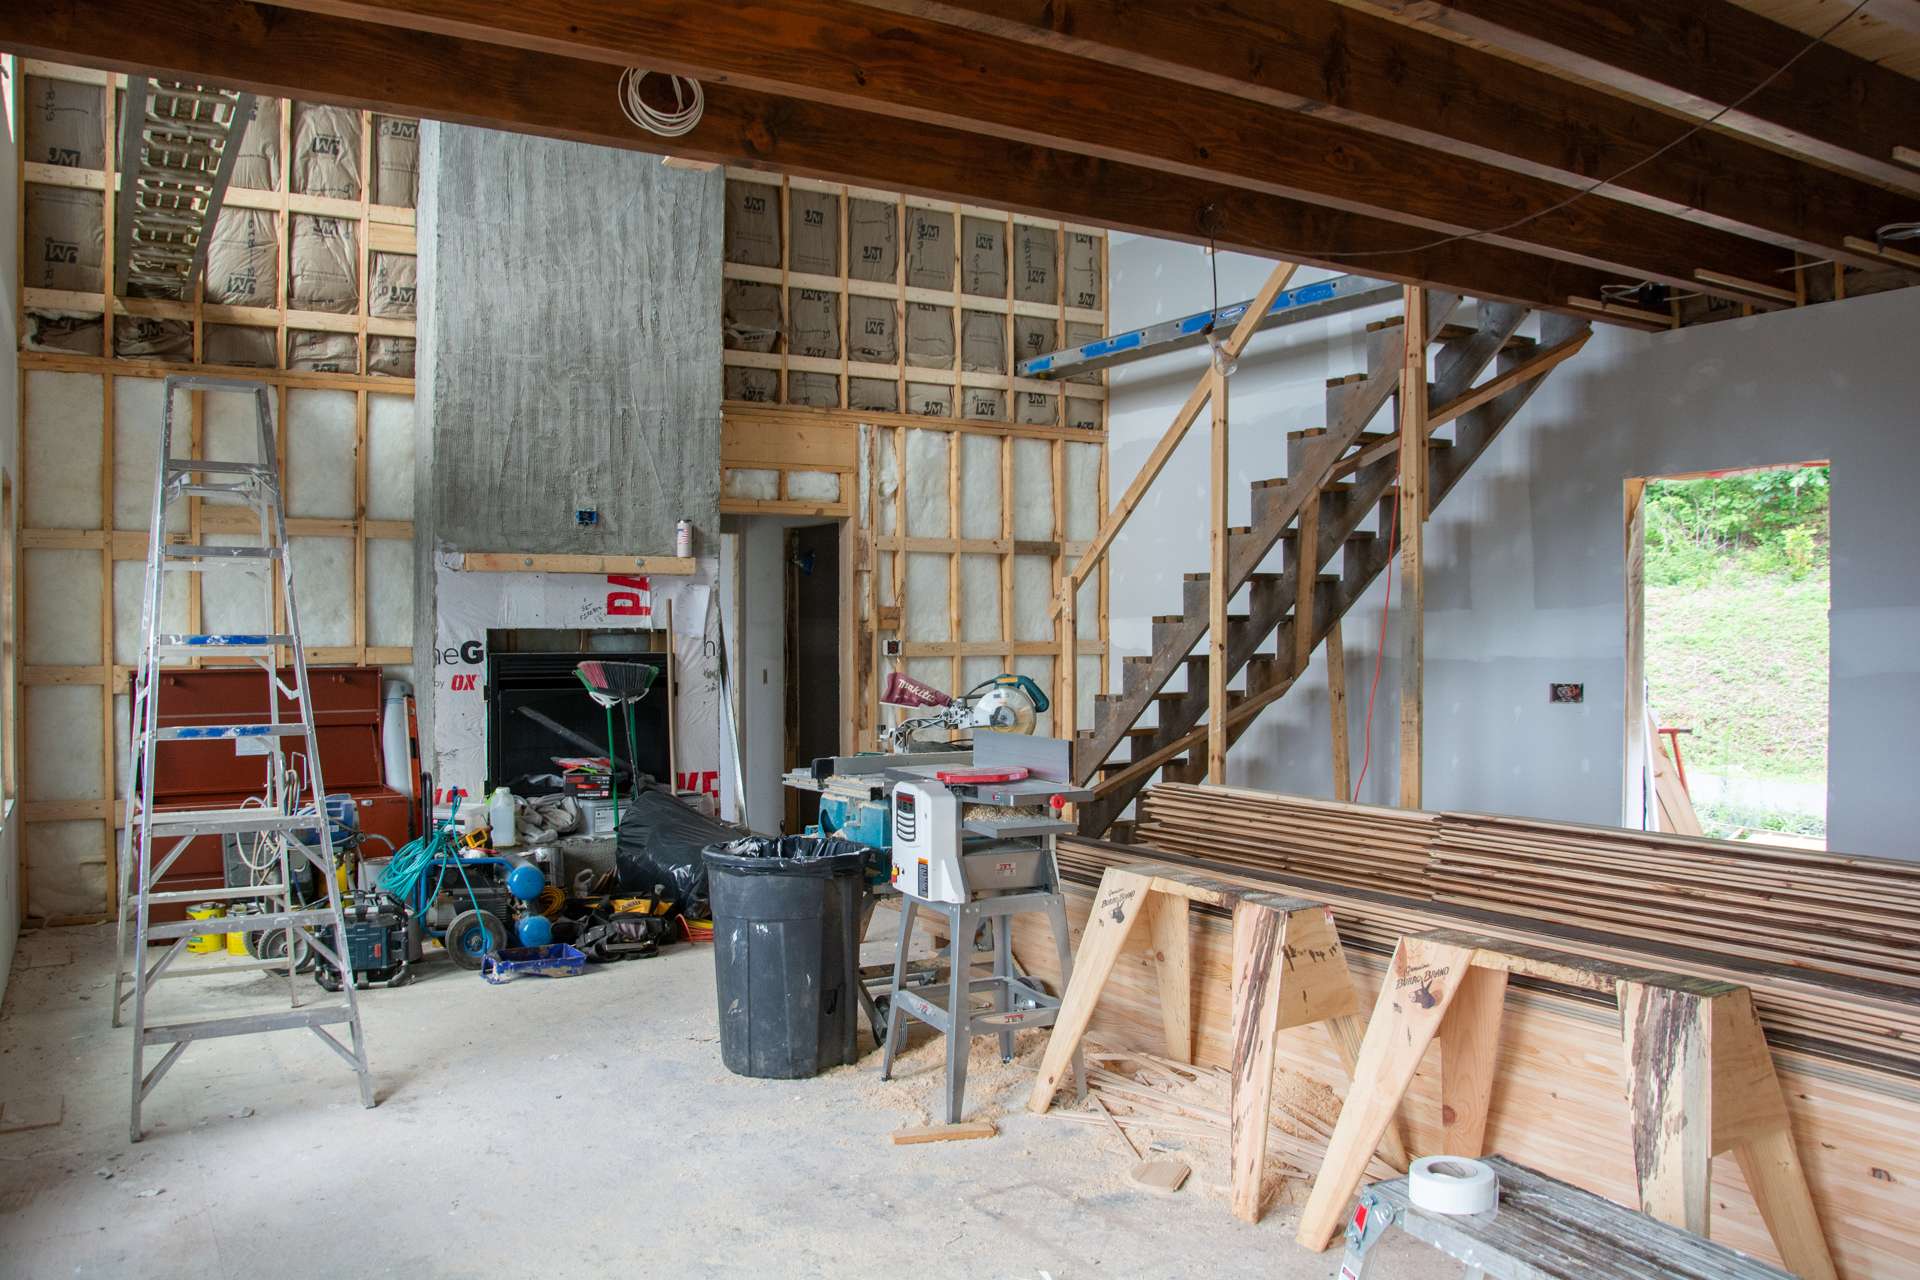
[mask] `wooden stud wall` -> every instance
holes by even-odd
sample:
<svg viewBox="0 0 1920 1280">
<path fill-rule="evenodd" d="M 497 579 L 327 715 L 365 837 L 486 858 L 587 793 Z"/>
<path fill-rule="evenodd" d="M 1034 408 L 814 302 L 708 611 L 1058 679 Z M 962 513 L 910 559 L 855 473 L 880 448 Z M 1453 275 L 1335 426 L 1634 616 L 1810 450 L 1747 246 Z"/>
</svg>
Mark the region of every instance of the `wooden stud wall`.
<svg viewBox="0 0 1920 1280">
<path fill-rule="evenodd" d="M 103 94 L 102 125 L 105 136 L 105 169 L 85 169 L 30 161 L 20 147 L 21 226 L 24 237 L 26 184 L 102 191 L 105 238 L 100 292 L 21 288 L 21 311 L 58 311 L 103 315 L 101 356 L 113 357 L 113 317 L 128 316 L 185 321 L 192 326 L 194 362 L 199 363 L 208 323 L 275 329 L 276 362 L 285 369 L 288 332 L 310 331 L 350 334 L 355 340 L 358 370 L 366 372 L 368 336 L 415 337 L 413 319 L 370 315 L 372 253 L 416 255 L 414 208 L 371 203 L 375 167 L 372 113 L 360 113 L 362 173 L 358 199 L 341 199 L 292 192 L 292 101 L 279 102 L 280 161 L 277 185 L 272 191 L 231 186 L 224 197 L 227 208 L 264 210 L 275 216 L 279 265 L 275 307 L 232 306 L 204 302 L 204 278 L 197 279 L 192 301 L 113 297 L 115 206 L 120 179 L 113 103 L 125 83 L 125 76 L 26 59 L 21 90 L 23 115 L 29 77 L 97 86 Z M 359 275 L 358 302 L 353 314 L 291 309 L 288 305 L 293 216 L 299 214 L 333 218 L 355 223 Z M 410 393 L 410 378 L 382 378 L 382 382 L 405 385 Z M 252 376 L 260 370 L 245 367 L 237 376 Z"/>
<path fill-rule="evenodd" d="M 1107 331 L 1105 232 L 991 209 L 731 168 L 728 179 L 762 184 L 778 198 L 779 263 L 774 267 L 723 262 L 723 278 L 778 287 L 780 330 L 771 352 L 724 350 L 726 366 L 776 371 L 778 405 L 729 400 L 724 407 L 722 512 L 842 518 L 855 549 L 843 617 L 857 691 L 844 698 L 843 746 L 872 750 L 883 716 L 878 698 L 887 673 L 917 659 L 946 659 L 949 687 L 962 689 L 967 658 L 995 658 L 1010 672 L 1022 657 L 1053 660 L 1053 697 L 1069 696 L 1077 683 L 1059 661 L 1067 621 L 1056 622 L 1052 639 L 1015 639 L 1015 556 L 1047 556 L 1050 568 L 1049 600 L 1057 597 L 1063 571 L 1086 547 L 1067 538 L 1066 444 L 1085 443 L 1100 449 L 1094 492 L 1086 496 L 1103 516 L 1107 506 L 1106 385 L 1016 378 L 1015 317 L 1051 321 L 1056 348 L 1065 345 L 1070 321 Z M 906 445 L 912 430 L 946 435 L 946 537 L 908 535 Z M 795 272 L 789 260 L 792 201 L 794 191 L 820 191 L 838 198 L 837 277 Z M 995 538 L 960 537 L 967 500 L 960 441 L 970 434 L 998 439 L 999 527 Z M 907 285 L 909 210 L 944 212 L 954 219 L 953 289 L 929 290 Z M 857 198 L 893 206 L 896 266 L 891 281 L 865 281 L 849 278 L 851 202 Z M 1051 498 L 1050 534 L 1044 540 L 1014 538 L 1015 440 L 1046 440 Z M 907 555 L 947 556 L 948 640 L 914 639 L 906 634 Z M 788 351 L 791 288 L 819 289 L 835 293 L 841 340 L 837 359 Z M 953 387 L 952 417 L 847 409 L 850 376 L 890 380 L 903 410 L 909 382 Z M 964 291 L 964 231 L 968 219 L 989 219 L 1002 227 L 1006 280 L 1000 297 Z M 992 640 L 961 640 L 969 603 L 962 585 L 961 556 L 990 555 L 998 560 L 999 636 Z M 896 360 L 891 366 L 851 361 L 850 298 L 885 298 L 894 304 Z M 1054 232 L 1054 303 L 1016 300 L 1016 227 L 1023 224 Z M 954 358 L 949 369 L 907 364 L 908 306 L 914 302 L 949 308 Z M 964 314 L 994 312 L 1004 319 L 1005 373 L 965 370 Z M 1102 304 L 1098 310 L 1067 305 L 1066 246 L 1073 234 L 1095 235 Z M 786 404 L 793 372 L 835 375 L 840 409 Z M 1107 574 L 1103 564 L 1098 581 L 1099 633 L 1076 641 L 1079 655 L 1099 659 L 1098 688 L 1105 688 L 1108 673 Z M 997 389 L 1004 398 L 1004 419 L 962 417 L 967 388 Z M 795 497 L 791 478 L 810 472 L 838 474 L 837 499 Z M 1035 392 L 1055 401 L 1051 424 L 1020 423 L 1017 396 Z M 735 481 L 741 471 L 775 471 L 778 485 L 771 496 L 746 497 Z M 1094 429 L 1063 425 L 1067 396 L 1099 406 Z M 881 534 L 882 479 L 894 481 L 892 533 Z"/>
<path fill-rule="evenodd" d="M 106 169 L 89 170 L 29 162 L 21 148 L 19 184 L 21 243 L 14 248 L 24 269 L 27 183 L 101 190 L 105 236 L 100 293 L 24 288 L 13 301 L 23 343 L 29 309 L 102 314 L 102 349 L 96 354 L 24 349 L 19 352 L 18 477 L 9 496 L 11 615 L 8 621 L 9 663 L 17 663 L 7 711 L 9 794 L 18 795 L 26 828 L 19 843 L 22 912 L 29 900 L 28 862 L 37 824 L 83 821 L 99 822 L 104 845 L 106 898 L 100 914 L 111 915 L 116 877 L 113 832 L 118 820 L 115 697 L 129 689 L 134 669 L 114 661 L 114 564 L 146 559 L 148 532 L 115 527 L 115 437 L 118 430 L 158 430 L 158 423 L 115 423 L 116 384 L 119 379 L 160 379 L 172 373 L 220 373 L 266 383 L 275 389 L 278 463 L 286 502 L 298 501 L 288 481 L 288 393 L 293 390 L 343 391 L 354 397 L 352 510 L 344 518 L 287 518 L 288 536 L 351 539 L 351 643 L 306 648 L 310 665 L 404 665 L 414 662 L 412 647 L 368 644 L 367 559 L 372 540 L 413 540 L 413 521 L 368 517 L 369 397 L 412 398 L 412 378 L 200 364 L 207 323 L 272 327 L 276 357 L 284 367 L 288 331 L 310 330 L 354 334 L 358 368 L 366 370 L 368 336 L 413 337 L 413 321 L 370 316 L 372 253 L 414 253 L 413 209 L 370 203 L 375 172 L 371 116 L 361 115 L 362 182 L 358 201 L 292 193 L 291 102 L 280 103 L 280 174 L 277 190 L 230 189 L 228 207 L 266 209 L 276 214 L 280 261 L 275 308 L 208 305 L 198 284 L 191 302 L 112 298 L 114 203 L 118 187 L 112 110 L 102 110 Z M 27 438 L 31 376 L 39 372 L 98 376 L 102 396 L 97 528 L 40 528 L 24 522 L 32 476 Z M 26 553 L 36 550 L 90 551 L 100 556 L 100 663 L 25 665 L 26 623 L 34 607 L 24 572 Z M 94 686 L 100 690 L 100 724 L 70 727 L 98 739 L 102 798 L 91 800 L 39 799 L 35 761 L 21 754 L 28 743 L 27 690 L 47 686 Z M 355 315 L 289 310 L 287 303 L 293 214 L 316 214 L 356 223 L 360 300 Z M 113 357 L 111 318 L 122 314 L 191 322 L 195 363 Z M 244 509 L 205 505 L 195 498 L 179 541 L 252 529 Z M 108 104 L 125 77 L 26 60 L 24 74 L 98 86 Z M 190 394 L 187 430 L 195 456 L 204 456 L 205 394 Z M 202 628 L 201 574 L 186 575 L 190 630 Z M 13 131 L 24 139 L 25 79 Z M 276 583 L 274 629 L 284 629 L 284 606 Z M 52 915 L 45 923 L 79 922 L 99 915 Z"/>
</svg>

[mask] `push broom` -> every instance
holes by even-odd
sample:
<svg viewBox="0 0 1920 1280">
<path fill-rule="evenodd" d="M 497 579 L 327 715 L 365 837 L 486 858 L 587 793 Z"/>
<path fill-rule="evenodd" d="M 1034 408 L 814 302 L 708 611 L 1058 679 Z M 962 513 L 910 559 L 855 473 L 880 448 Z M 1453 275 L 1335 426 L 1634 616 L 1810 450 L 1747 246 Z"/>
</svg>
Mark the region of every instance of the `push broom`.
<svg viewBox="0 0 1920 1280">
<path fill-rule="evenodd" d="M 659 668 L 649 664 L 590 660 L 577 664 L 575 673 L 594 701 L 605 708 L 610 769 L 609 782 L 615 829 L 619 824 L 618 789 L 613 730 L 613 713 L 616 706 L 622 708 L 636 795 L 638 787 L 637 739 L 633 707 L 648 693 L 659 673 Z"/>
</svg>

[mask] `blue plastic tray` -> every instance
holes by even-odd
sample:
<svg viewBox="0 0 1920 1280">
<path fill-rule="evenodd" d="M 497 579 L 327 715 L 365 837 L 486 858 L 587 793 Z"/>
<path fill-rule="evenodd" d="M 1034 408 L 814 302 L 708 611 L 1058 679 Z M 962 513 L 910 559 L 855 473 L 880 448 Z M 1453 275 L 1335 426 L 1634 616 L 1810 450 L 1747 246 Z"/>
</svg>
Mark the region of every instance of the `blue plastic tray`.
<svg viewBox="0 0 1920 1280">
<path fill-rule="evenodd" d="M 574 976 L 583 971 L 587 962 L 584 954 L 570 944 L 557 943 L 534 947 L 505 948 L 482 957 L 481 974 L 489 983 L 502 984 L 523 976 L 562 977 Z"/>
</svg>

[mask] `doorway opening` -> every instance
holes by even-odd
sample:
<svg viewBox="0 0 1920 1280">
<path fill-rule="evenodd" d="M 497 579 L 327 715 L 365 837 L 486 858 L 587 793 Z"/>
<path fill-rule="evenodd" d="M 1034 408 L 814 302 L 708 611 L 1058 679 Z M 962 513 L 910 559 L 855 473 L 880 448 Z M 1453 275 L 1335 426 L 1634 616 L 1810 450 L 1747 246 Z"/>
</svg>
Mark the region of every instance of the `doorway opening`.
<svg viewBox="0 0 1920 1280">
<path fill-rule="evenodd" d="M 1627 485 L 1629 614 L 1629 825 L 1738 840 L 1825 847 L 1828 754 L 1830 467 L 1823 461 L 1791 465 L 1635 479 Z"/>
<path fill-rule="evenodd" d="M 841 752 L 843 629 L 848 606 L 843 521 L 792 516 L 756 515 L 731 517 L 723 539 L 736 670 L 731 691 L 739 729 L 740 783 L 747 825 L 760 834 L 797 833 L 817 820 L 817 797 L 783 786 L 786 771 Z"/>
</svg>

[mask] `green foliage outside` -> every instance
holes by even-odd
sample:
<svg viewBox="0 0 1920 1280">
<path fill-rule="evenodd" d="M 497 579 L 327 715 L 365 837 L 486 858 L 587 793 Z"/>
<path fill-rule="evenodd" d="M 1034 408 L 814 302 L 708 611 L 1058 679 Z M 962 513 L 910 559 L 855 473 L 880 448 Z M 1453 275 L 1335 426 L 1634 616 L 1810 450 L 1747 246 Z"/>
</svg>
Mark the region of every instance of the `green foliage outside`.
<svg viewBox="0 0 1920 1280">
<path fill-rule="evenodd" d="M 1681 745 L 1689 775 L 1709 773 L 1746 782 L 1740 800 L 1696 804 L 1709 835 L 1759 831 L 1820 834 L 1825 815 L 1805 813 L 1788 801 L 1755 801 L 1755 779 L 1805 784 L 1824 781 L 1826 764 L 1828 668 L 1828 468 L 1819 466 L 1692 480 L 1649 481 L 1646 491 L 1646 671 L 1651 702 L 1662 724 L 1693 728 Z"/>
</svg>

